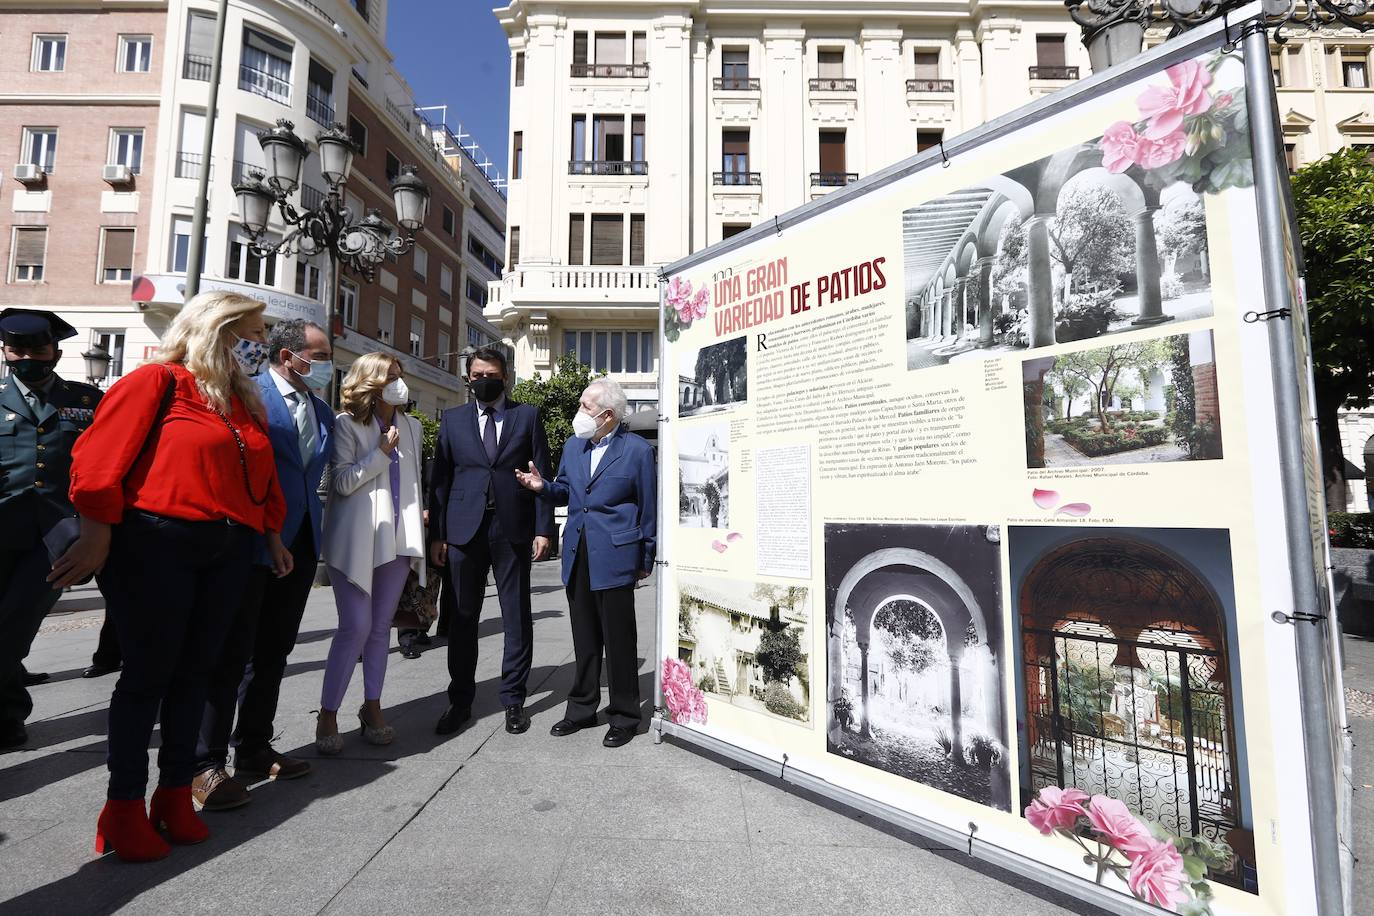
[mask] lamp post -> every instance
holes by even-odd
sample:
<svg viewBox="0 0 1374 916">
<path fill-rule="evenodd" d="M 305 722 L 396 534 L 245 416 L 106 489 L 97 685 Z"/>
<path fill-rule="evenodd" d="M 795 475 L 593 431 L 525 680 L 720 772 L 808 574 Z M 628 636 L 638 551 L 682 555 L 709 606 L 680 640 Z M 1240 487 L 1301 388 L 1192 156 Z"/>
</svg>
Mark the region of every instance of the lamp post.
<svg viewBox="0 0 1374 916">
<path fill-rule="evenodd" d="M 390 185 L 400 234 L 374 209 L 356 215 L 345 204 L 343 191 L 357 150 L 342 125 L 335 124 L 316 137 L 322 175 L 329 188 L 322 201 L 312 209 L 298 208 L 287 200 L 300 184 L 300 171 L 309 151 L 308 144 L 296 135 L 291 122 L 281 118 L 273 128 L 257 135 L 267 162 L 267 170 L 250 169 L 244 179 L 234 185 L 241 226 L 249 236 L 251 250 L 262 259 L 280 253 L 308 256 L 327 254 L 330 264 L 326 296 L 331 347 L 338 333 L 337 303 L 339 268 L 345 265 L 372 283 L 377 265 L 389 254 L 399 256 L 411 248 L 427 217 L 431 193 L 412 166 L 404 166 Z M 267 244 L 263 239 L 274 206 L 291 229 L 279 243 Z"/>
<path fill-rule="evenodd" d="M 108 377 L 109 366 L 112 360 L 111 354 L 100 344 L 93 344 L 90 349 L 80 355 L 85 360 L 87 377 L 90 384 L 100 386 L 105 382 Z"/>
</svg>

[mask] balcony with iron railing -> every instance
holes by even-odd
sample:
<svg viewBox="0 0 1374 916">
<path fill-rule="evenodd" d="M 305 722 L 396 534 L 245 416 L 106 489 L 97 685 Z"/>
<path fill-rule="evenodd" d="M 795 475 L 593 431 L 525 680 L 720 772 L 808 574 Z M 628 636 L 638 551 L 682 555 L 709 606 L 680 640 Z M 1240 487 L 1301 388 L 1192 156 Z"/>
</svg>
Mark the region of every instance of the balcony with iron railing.
<svg viewBox="0 0 1374 916">
<path fill-rule="evenodd" d="M 761 173 L 744 171 L 719 171 L 713 173 L 713 184 L 719 186 L 761 186 Z"/>
<path fill-rule="evenodd" d="M 760 78 L 749 77 L 714 77 L 712 85 L 714 91 L 758 91 L 762 88 Z"/>
<path fill-rule="evenodd" d="M 334 123 L 334 108 L 332 102 L 332 94 L 324 91 L 312 85 L 307 90 L 306 110 L 307 116 L 320 125 L 328 127 Z"/>
<path fill-rule="evenodd" d="M 186 79 L 204 81 L 209 81 L 213 62 L 212 58 L 188 53 L 184 57 L 182 77 Z"/>
<path fill-rule="evenodd" d="M 857 80 L 853 78 L 811 78 L 808 84 L 810 91 L 840 92 L 857 92 Z"/>
<path fill-rule="evenodd" d="M 246 64 L 240 64 L 239 87 L 240 89 L 286 105 L 290 105 L 291 85 L 290 81 Z"/>
<path fill-rule="evenodd" d="M 814 187 L 841 187 L 858 180 L 858 174 L 849 172 L 836 172 L 823 171 L 810 173 L 810 184 Z"/>
<path fill-rule="evenodd" d="M 910 93 L 954 93 L 954 80 L 918 78 L 906 80 L 906 91 Z"/>
<path fill-rule="evenodd" d="M 254 170 L 266 173 L 267 169 L 265 165 L 234 159 L 231 173 L 231 184 L 238 184 L 246 179 L 250 170 Z"/>
<path fill-rule="evenodd" d="M 648 63 L 618 64 L 607 64 L 572 63 L 570 73 L 573 78 L 648 78 Z"/>
<path fill-rule="evenodd" d="M 595 160 L 570 160 L 568 168 L 571 175 L 627 176 L 638 176 L 647 175 L 647 161 Z"/>
<path fill-rule="evenodd" d="M 326 192 L 311 185 L 303 183 L 300 188 L 301 200 L 301 204 L 304 209 L 313 210 L 318 208 L 323 205 L 328 196 Z"/>
<path fill-rule="evenodd" d="M 202 155 L 198 153 L 177 152 L 174 173 L 177 178 L 197 179 L 200 177 L 203 159 Z M 209 172 L 213 179 L 213 164 Z"/>
<path fill-rule="evenodd" d="M 1033 80 L 1069 81 L 1079 79 L 1079 67 L 1073 66 L 1055 65 L 1057 66 L 1029 66 L 1029 78 Z"/>
</svg>

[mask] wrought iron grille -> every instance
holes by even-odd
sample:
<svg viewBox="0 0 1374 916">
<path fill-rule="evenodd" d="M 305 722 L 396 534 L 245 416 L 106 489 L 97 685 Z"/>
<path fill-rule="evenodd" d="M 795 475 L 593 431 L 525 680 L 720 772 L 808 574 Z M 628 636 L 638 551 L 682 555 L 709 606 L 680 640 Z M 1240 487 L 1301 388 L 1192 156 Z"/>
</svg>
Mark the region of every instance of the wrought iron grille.
<svg viewBox="0 0 1374 916">
<path fill-rule="evenodd" d="M 713 184 L 729 186 L 756 186 L 761 185 L 761 173 L 757 172 L 729 171 L 713 172 Z"/>
<path fill-rule="evenodd" d="M 212 67 L 212 58 L 198 55 L 186 54 L 184 60 L 182 78 L 203 81 L 209 81 Z"/>
<path fill-rule="evenodd" d="M 837 91 L 852 92 L 857 90 L 857 80 L 853 78 L 811 78 L 809 82 L 809 90 L 814 91 Z"/>
<path fill-rule="evenodd" d="M 810 185 L 817 187 L 836 187 L 843 186 L 858 180 L 858 173 L 846 172 L 812 172 L 810 176 Z"/>
<path fill-rule="evenodd" d="M 571 76 L 577 78 L 646 78 L 648 74 L 648 63 L 626 64 L 585 64 L 573 63 L 571 67 Z"/>
<path fill-rule="evenodd" d="M 954 89 L 954 81 L 943 79 L 911 79 L 906 81 L 906 88 L 908 92 L 952 93 Z"/>
<path fill-rule="evenodd" d="M 593 160 L 569 160 L 569 174 L 580 175 L 605 175 L 610 176 L 647 175 L 647 161 Z"/>
<path fill-rule="evenodd" d="M 1037 80 L 1077 80 L 1079 76 L 1079 68 L 1075 66 L 1029 66 L 1029 78 Z"/>
<path fill-rule="evenodd" d="M 713 82 L 713 89 L 717 91 L 759 91 L 761 86 L 760 79 L 751 77 L 714 77 Z"/>
</svg>

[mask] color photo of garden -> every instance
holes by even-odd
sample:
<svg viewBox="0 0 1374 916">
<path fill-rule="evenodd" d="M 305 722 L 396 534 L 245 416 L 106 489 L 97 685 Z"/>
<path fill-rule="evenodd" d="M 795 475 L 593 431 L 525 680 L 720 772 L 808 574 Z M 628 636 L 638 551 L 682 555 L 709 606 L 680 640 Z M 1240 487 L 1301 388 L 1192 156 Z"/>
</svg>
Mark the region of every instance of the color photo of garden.
<svg viewBox="0 0 1374 916">
<path fill-rule="evenodd" d="M 1216 372 L 1211 331 L 1201 331 L 1028 360 L 1023 365 L 1027 467 L 1043 468 L 1221 459 L 1222 446 Z"/>
</svg>

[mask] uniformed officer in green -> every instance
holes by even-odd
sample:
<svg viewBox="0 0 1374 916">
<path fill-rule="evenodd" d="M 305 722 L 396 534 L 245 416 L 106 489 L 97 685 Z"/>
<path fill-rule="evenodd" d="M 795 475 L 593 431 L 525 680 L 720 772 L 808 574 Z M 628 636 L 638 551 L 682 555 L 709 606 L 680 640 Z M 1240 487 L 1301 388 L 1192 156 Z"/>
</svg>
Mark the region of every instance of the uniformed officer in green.
<svg viewBox="0 0 1374 916">
<path fill-rule="evenodd" d="M 63 380 L 53 372 L 61 354 L 57 342 L 77 335 L 75 329 L 50 311 L 8 308 L 0 312 L 0 341 L 9 373 L 0 383 L 0 749 L 22 746 L 28 738 L 23 723 L 32 710 L 32 702 L 24 685 L 22 663 L 42 622 L 61 594 L 47 582 L 54 561 L 69 547 L 80 527 L 68 496 L 71 449 L 79 435 L 89 426 L 102 393 L 97 387 Z"/>
</svg>

